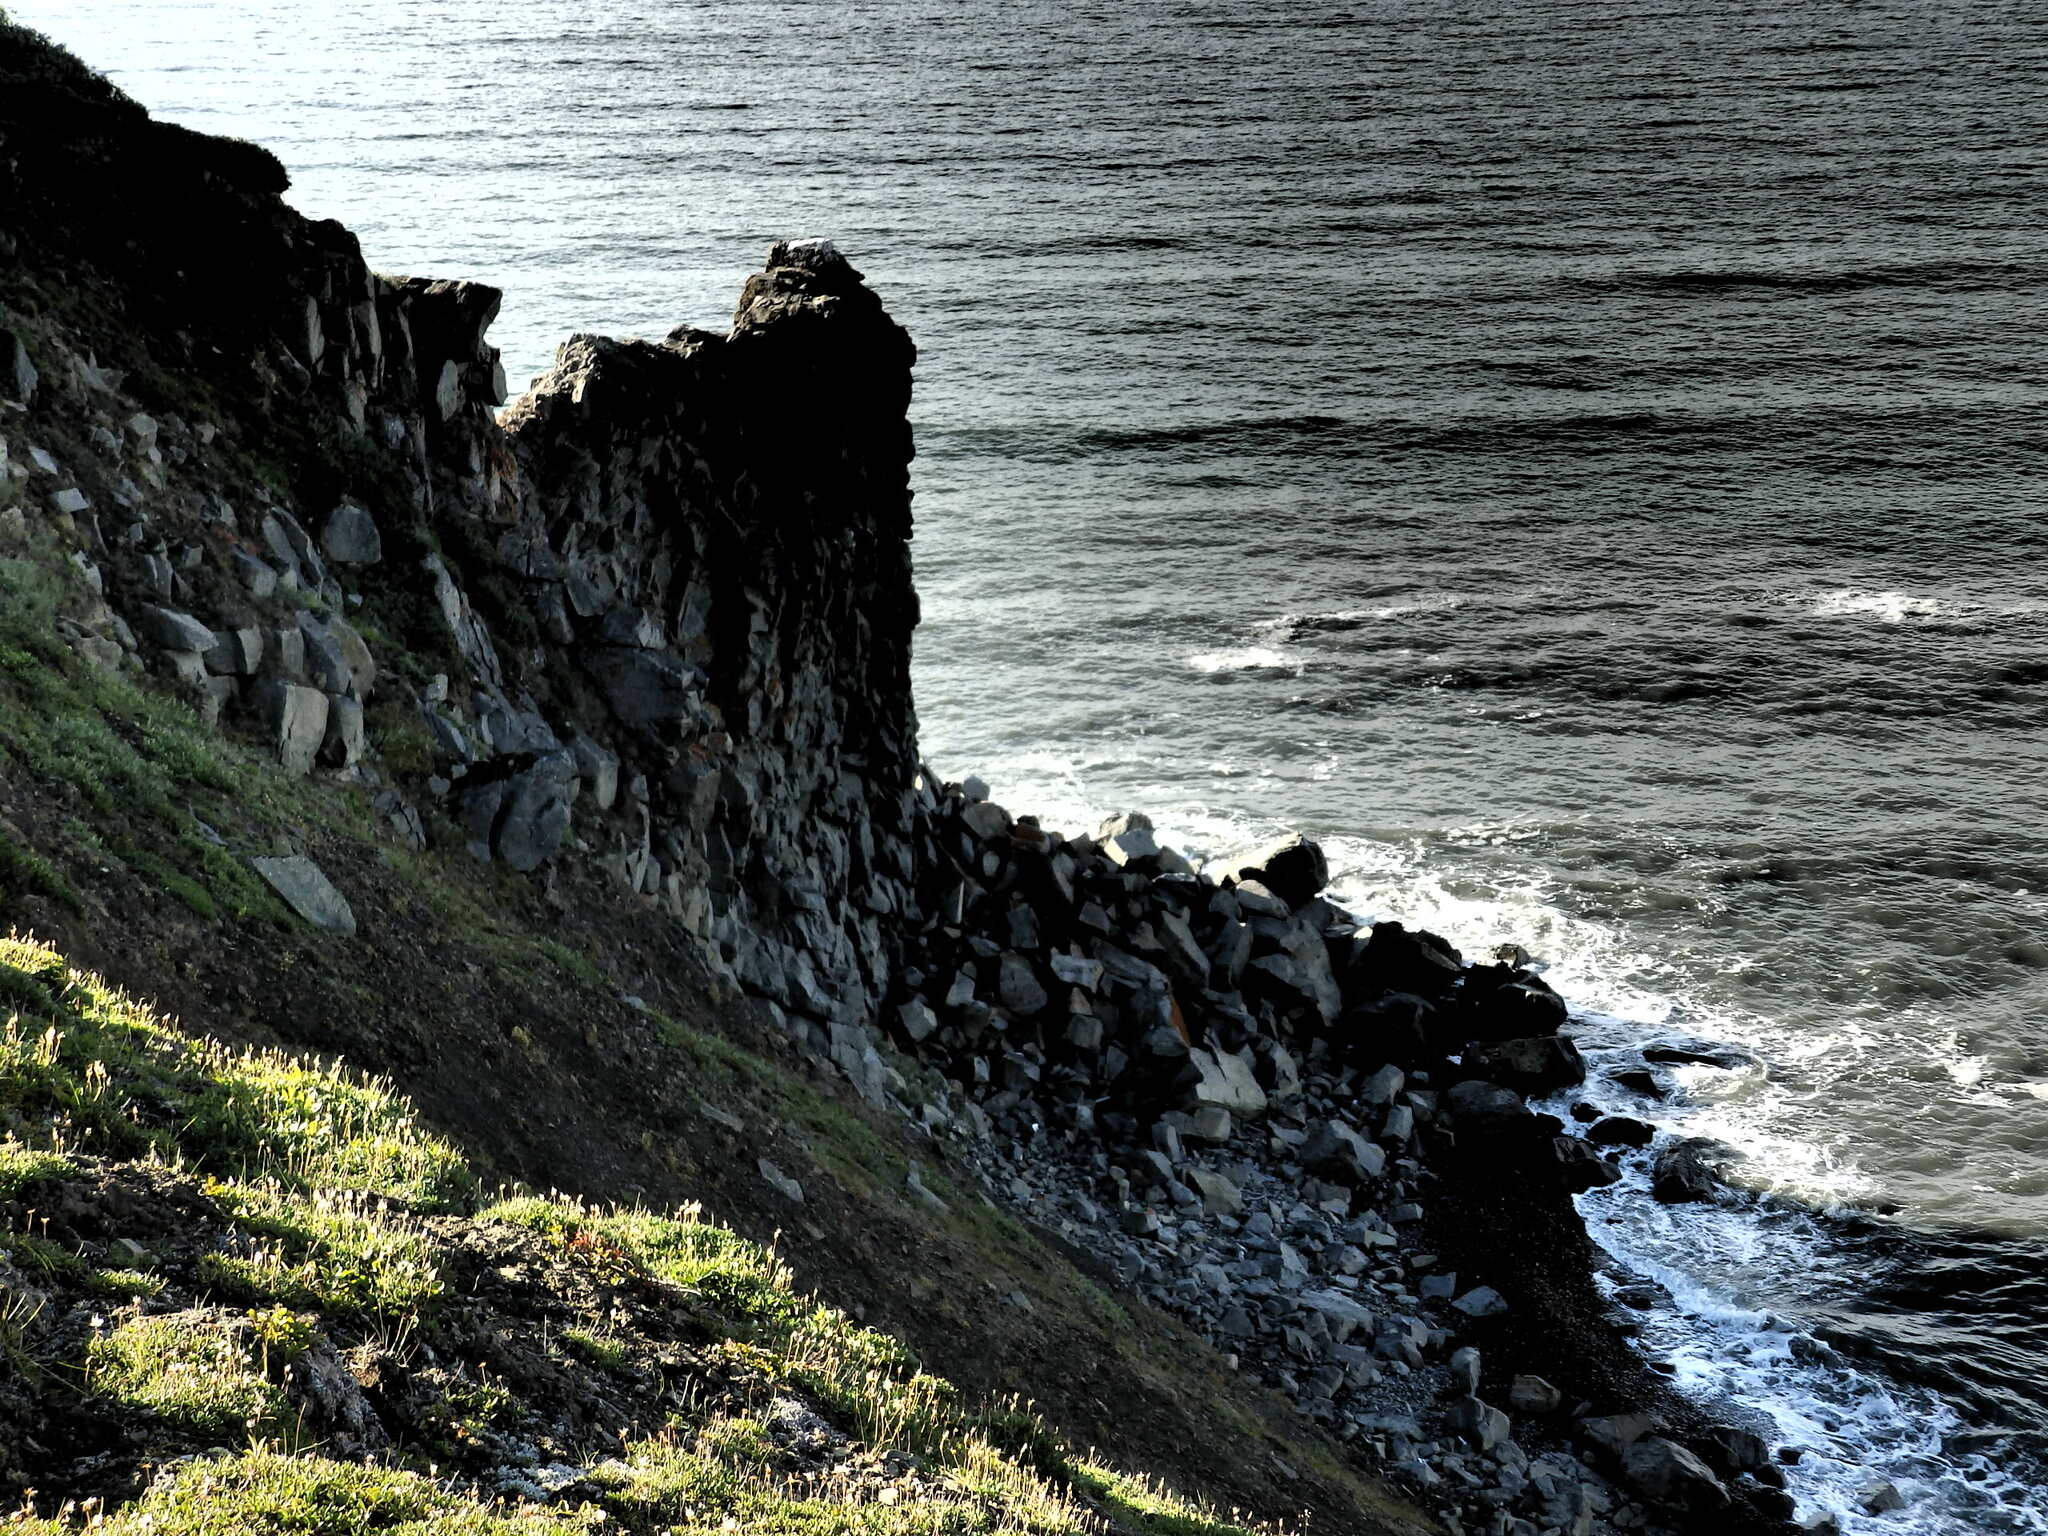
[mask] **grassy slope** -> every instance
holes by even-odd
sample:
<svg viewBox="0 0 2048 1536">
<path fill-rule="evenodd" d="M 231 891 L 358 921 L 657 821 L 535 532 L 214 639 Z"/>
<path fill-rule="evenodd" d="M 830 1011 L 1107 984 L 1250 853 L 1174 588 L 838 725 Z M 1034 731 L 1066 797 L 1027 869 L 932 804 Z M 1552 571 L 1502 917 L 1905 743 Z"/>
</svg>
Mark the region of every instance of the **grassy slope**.
<svg viewBox="0 0 2048 1536">
<path fill-rule="evenodd" d="M 145 1432 L 106 1443 L 119 1468 L 234 1444 L 116 1511 L 122 1528 L 201 1529 L 220 1515 L 257 1528 L 351 1530 L 426 1521 L 451 1530 L 606 1517 L 631 1529 L 904 1530 L 1235 1529 L 1159 1491 L 1165 1483 L 1276 1520 L 1344 1530 L 1423 1528 L 1268 1396 L 1249 1392 L 1178 1326 L 1123 1304 L 1044 1240 L 947 1177 L 945 1149 L 861 1108 L 700 975 L 666 923 L 565 878 L 550 891 L 454 853 L 415 855 L 386 838 L 356 789 L 292 779 L 143 684 L 91 671 L 51 637 L 52 615 L 82 595 L 47 548 L 0 554 L 0 923 L 56 937 L 73 957 L 208 1024 L 233 1045 L 207 1043 L 24 938 L 0 951 L 0 1103 L 0 1206 L 15 1267 L 50 1295 L 12 1304 L 0 1346 L 75 1401 L 58 1416 L 94 1445 L 112 1406 Z M 365 1464 L 324 1454 L 282 1372 L 298 1349 L 345 1355 L 399 1341 L 414 1385 L 384 1410 L 395 1441 Z M 423 1465 L 470 1466 L 509 1438 L 595 1468 L 572 1506 L 494 1512 L 419 1475 Z M 363 931 L 353 942 L 309 934 L 249 874 L 244 854 L 309 848 L 355 901 Z M 142 1177 L 120 1207 L 184 1213 L 139 1271 L 122 1258 L 120 1221 L 37 1228 L 35 1212 L 87 1209 Z M 493 1370 L 418 1366 L 440 1327 L 457 1343 L 511 1333 L 548 1342 Z M 776 1416 L 790 1392 L 849 1440 L 806 1461 Z M 509 1251 L 514 1269 L 556 1278 L 474 1314 Z M 400 1077 L 419 1102 L 302 1055 L 309 1048 Z M 804 1182 L 806 1203 L 792 1207 L 754 1171 L 762 1155 Z M 575 1398 L 610 1439 L 560 1425 L 557 1398 Z M 948 1207 L 937 1212 L 905 1185 L 913 1159 Z M 731 1224 L 647 1213 L 703 1200 Z M 102 1337 L 78 1333 L 79 1308 L 110 1317 Z M 516 1181 L 568 1194 L 486 1196 Z"/>
<path fill-rule="evenodd" d="M 11 1018 L 0 1034 L 0 1197 L 71 1209 L 110 1178 L 116 1165 L 65 1150 L 89 1144 L 188 1174 L 208 1214 L 149 1244 L 85 1239 L 74 1248 L 27 1230 L 0 1235 L 0 1251 L 19 1275 L 0 1346 L 54 1398 L 81 1394 L 141 1423 L 153 1455 L 246 1441 L 251 1449 L 195 1461 L 114 1518 L 112 1530 L 218 1529 L 223 1522 L 372 1528 L 416 1520 L 446 1530 L 613 1523 L 631 1531 L 717 1529 L 736 1516 L 750 1529 L 798 1532 L 1080 1531 L 1113 1524 L 1208 1536 L 1236 1530 L 1080 1458 L 1027 1413 L 974 1411 L 896 1343 L 801 1295 L 774 1254 L 695 1214 L 593 1209 L 559 1195 L 484 1202 L 471 1169 L 387 1085 L 271 1052 L 240 1052 L 187 1036 L 41 944 L 0 940 L 0 984 Z M 664 1420 L 604 1458 L 576 1504 L 497 1513 L 422 1476 L 427 1449 L 461 1459 L 461 1442 L 520 1428 L 534 1415 L 482 1365 L 451 1376 L 431 1412 L 410 1411 L 413 1427 L 445 1432 L 444 1445 L 400 1445 L 384 1467 L 327 1460 L 293 1417 L 290 1365 L 315 1349 L 396 1336 L 449 1341 L 451 1224 L 427 1224 L 434 1211 L 531 1233 L 542 1262 L 557 1253 L 699 1327 L 705 1339 L 687 1383 L 656 1399 Z M 594 1307 L 551 1346 L 591 1375 L 644 1375 L 648 1338 Z M 820 1409 L 851 1436 L 827 1477 L 797 1475 L 795 1455 L 769 1417 L 787 1392 Z M 75 1354 L 40 1314 L 88 1297 L 109 1311 Z M 858 1453 L 901 1452 L 878 1478 Z M 26 1531 L 66 1530 L 67 1521 L 27 1521 Z M 338 1498 L 347 1515 L 320 1512 Z"/>
</svg>

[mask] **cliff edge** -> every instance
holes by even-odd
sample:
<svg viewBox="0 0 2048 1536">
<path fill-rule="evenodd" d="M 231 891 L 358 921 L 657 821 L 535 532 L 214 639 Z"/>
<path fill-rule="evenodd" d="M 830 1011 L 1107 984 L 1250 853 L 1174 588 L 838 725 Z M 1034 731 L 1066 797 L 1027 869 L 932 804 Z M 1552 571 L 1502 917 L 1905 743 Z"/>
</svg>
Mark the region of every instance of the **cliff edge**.
<svg viewBox="0 0 2048 1536">
<path fill-rule="evenodd" d="M 818 239 L 777 243 L 722 334 L 681 327 L 660 342 L 577 336 L 513 403 L 488 335 L 500 295 L 482 285 L 374 273 L 347 230 L 295 214 L 266 152 L 160 124 L 63 53 L 0 21 L 0 910 L 71 959 L 17 938 L 3 974 L 30 1024 L 0 1055 L 0 1207 L 16 1222 L 1 1342 L 43 1374 L 0 1413 L 65 1417 L 87 1452 L 39 1441 L 0 1475 L 174 1527 L 198 1483 L 154 1469 L 218 1444 L 223 1418 L 173 1413 L 158 1358 L 233 1364 L 266 1456 L 451 1473 L 442 1486 L 341 1494 L 460 1523 L 473 1499 L 512 1498 L 519 1517 L 666 1523 L 768 1517 L 703 1485 L 748 1460 L 747 1499 L 835 1469 L 864 1529 L 925 1529 L 850 1458 L 912 1456 L 894 1471 L 971 1483 L 975 1456 L 1024 1458 L 1053 1486 L 1042 1509 L 982 1491 L 967 1515 L 993 1529 L 1225 1529 L 1211 1514 L 1138 1497 L 1072 1447 L 1099 1447 L 1215 1502 L 1340 1530 L 1768 1530 L 1790 1512 L 1761 1441 L 1674 1397 L 1627 1347 L 1570 1199 L 1635 1153 L 1531 1106 L 1582 1076 L 1562 1002 L 1519 952 L 1472 965 L 1435 937 L 1360 922 L 1327 899 L 1321 852 L 1300 838 L 1198 869 L 1132 816 L 1068 837 L 920 764 L 912 692 L 911 342 L 842 254 Z M 707 1201 L 843 1309 L 818 1347 L 899 1383 L 924 1361 L 985 1407 L 937 1419 L 806 1360 L 791 1279 L 757 1249 L 733 1250 L 748 1302 L 690 1300 L 724 1238 L 641 1226 L 611 1204 Z M 368 1116 L 301 1138 L 263 1107 L 282 1095 Z M 107 991 L 100 974 L 184 1012 L 228 1045 L 200 1043 Z M 403 1213 L 402 1231 L 340 1234 L 326 1215 L 368 1198 Z M 183 1103 L 254 1104 L 231 1137 Z M 220 1478 L 244 1491 L 292 1474 L 246 1460 Z M 394 1086 L 307 1064 L 311 1050 L 390 1076 Z M 696 1459 L 681 1473 L 645 1447 L 667 1436 Z M 179 1060 L 191 1082 L 167 1090 L 150 1053 Z M 483 1197 L 492 1179 L 568 1194 Z M 327 1283 L 356 1262 L 370 1297 Z M 591 1334 L 564 1356 L 550 1327 Z"/>
</svg>

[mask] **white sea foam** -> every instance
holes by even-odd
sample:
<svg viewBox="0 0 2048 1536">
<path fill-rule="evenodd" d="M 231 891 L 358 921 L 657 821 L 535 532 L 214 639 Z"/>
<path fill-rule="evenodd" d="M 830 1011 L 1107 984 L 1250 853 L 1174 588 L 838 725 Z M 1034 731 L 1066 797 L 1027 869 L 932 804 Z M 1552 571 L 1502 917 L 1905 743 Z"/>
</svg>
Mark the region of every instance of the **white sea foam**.
<svg viewBox="0 0 2048 1536">
<path fill-rule="evenodd" d="M 1186 658 L 1186 665 L 1194 670 L 1211 674 L 1229 672 L 1264 670 L 1283 670 L 1299 673 L 1300 660 L 1280 650 L 1264 646 L 1247 646 L 1241 648 L 1195 654 Z"/>
<path fill-rule="evenodd" d="M 1663 1285 L 1675 1305 L 1643 1314 L 1642 1349 L 1671 1367 L 1682 1391 L 1751 1408 L 1775 1425 L 1774 1439 L 1805 1452 L 1787 1474 L 1803 1514 L 1832 1510 L 1849 1536 L 2048 1536 L 2048 1510 L 1987 1454 L 1949 1452 L 1945 1437 L 1970 1426 L 1942 1396 L 1795 1342 L 1798 1326 L 1772 1312 L 1765 1298 L 1776 1293 L 1855 1295 L 1861 1277 L 1831 1271 L 1827 1245 L 1812 1220 L 1738 1207 L 1661 1205 L 1650 1196 L 1646 1168 L 1637 1165 L 1618 1185 L 1580 1197 L 1590 1230 L 1626 1267 Z M 1843 1069 L 1886 1047 L 1852 1018 L 1826 1038 L 1777 1031 L 1770 1022 L 1702 1003 L 1679 970 L 1634 942 L 1620 925 L 1576 916 L 1550 899 L 1538 874 L 1473 876 L 1456 866 L 1438 838 L 1392 842 L 1336 837 L 1324 841 L 1335 876 L 1330 896 L 1363 920 L 1394 919 L 1438 932 L 1475 958 L 1508 941 L 1537 953 L 1545 975 L 1574 1004 L 1574 1033 L 1594 1068 L 1587 1083 L 1550 1107 L 1563 1116 L 1574 1099 L 1651 1121 L 1667 1133 L 1718 1139 L 1741 1149 L 1740 1183 L 1821 1210 L 1862 1204 L 1879 1190 L 1837 1147 L 1796 1135 L 1792 1094 L 1762 1065 L 1725 1069 L 1681 1064 L 1666 1069 L 1679 1092 L 1668 1103 L 1649 1102 L 1604 1080 L 1601 1060 L 1663 1032 L 1735 1044 L 1787 1067 Z M 1047 825 L 1088 831 L 1111 810 L 1143 809 L 1154 815 L 1162 840 L 1202 859 L 1288 831 L 1276 821 L 1185 805 L 1186 781 L 1159 784 L 1140 806 L 1108 806 L 1090 792 L 1089 775 L 1070 760 L 1047 755 L 1012 763 L 1012 807 L 1037 811 Z M 1509 851 L 1542 838 L 1539 827 L 1503 822 L 1457 828 L 1451 841 Z M 1877 1518 L 1862 1513 L 1861 1494 L 1879 1480 L 1891 1481 L 1909 1500 L 1907 1508 Z M 1974 1058 L 1953 1038 L 1945 1046 L 1953 1076 L 1969 1076 Z"/>
<path fill-rule="evenodd" d="M 1894 591 L 1859 588 L 1844 588 L 1810 594 L 1811 612 L 1822 617 L 1865 617 L 1892 624 L 1902 623 L 1909 619 L 1934 619 L 1960 616 L 1964 610 L 1936 599 Z"/>
</svg>

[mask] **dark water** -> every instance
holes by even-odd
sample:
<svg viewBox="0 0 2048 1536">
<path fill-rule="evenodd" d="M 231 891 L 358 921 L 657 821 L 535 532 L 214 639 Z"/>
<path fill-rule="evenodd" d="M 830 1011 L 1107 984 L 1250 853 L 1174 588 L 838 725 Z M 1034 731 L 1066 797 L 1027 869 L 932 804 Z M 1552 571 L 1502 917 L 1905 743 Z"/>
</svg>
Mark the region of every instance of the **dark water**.
<svg viewBox="0 0 2048 1536">
<path fill-rule="evenodd" d="M 716 324 L 773 237 L 835 237 L 919 338 L 920 704 L 934 760 L 1068 821 L 1140 807 L 1198 850 L 1290 825 L 1326 838 L 1358 908 L 1428 922 L 1469 947 L 1521 941 L 1617 1049 L 1653 1028 L 1743 1045 L 1757 1069 L 1688 1069 L 1661 1119 L 1747 1148 L 1746 1180 L 1794 1204 L 1747 1212 L 1658 1211 L 1628 1187 L 1587 1207 L 1615 1251 L 1664 1277 L 1681 1303 L 1649 1336 L 1695 1385 L 1756 1401 L 1812 1450 L 1796 1491 L 1837 1508 L 1880 1472 L 1914 1501 L 1870 1530 L 2048 1530 L 2048 1478 L 2023 1452 L 2048 1426 L 2043 1243 L 2048 1241 L 2048 732 L 2048 580 L 2039 467 L 2048 418 L 2048 23 L 2026 3 L 1195 5 L 418 4 L 35 0 L 15 5 L 172 117 L 271 143 L 296 174 L 300 207 L 350 223 L 378 265 L 503 283 L 508 371 L 525 377 L 572 328 L 660 334 L 679 320 Z"/>
</svg>

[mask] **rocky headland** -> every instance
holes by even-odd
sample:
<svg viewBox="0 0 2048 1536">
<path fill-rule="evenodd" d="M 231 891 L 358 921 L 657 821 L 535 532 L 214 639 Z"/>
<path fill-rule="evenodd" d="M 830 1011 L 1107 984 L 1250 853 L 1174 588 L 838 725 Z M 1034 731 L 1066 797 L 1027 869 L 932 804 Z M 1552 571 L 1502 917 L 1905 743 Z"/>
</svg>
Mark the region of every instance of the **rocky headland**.
<svg viewBox="0 0 2048 1536">
<path fill-rule="evenodd" d="M 1019 1216 L 1122 1291 L 1174 1316 L 1446 1529 L 1498 1536 L 1787 1529 L 1792 1511 L 1772 1450 L 1750 1428 L 1678 1396 L 1640 1355 L 1571 1197 L 1644 1157 L 1672 1199 L 1712 1195 L 1704 1149 L 1654 1146 L 1640 1122 L 1548 1114 L 1584 1076 L 1567 1005 L 1518 950 L 1469 960 L 1432 935 L 1362 922 L 1327 899 L 1323 855 L 1301 837 L 1194 867 L 1138 815 L 1064 833 L 922 763 L 912 693 L 911 341 L 845 257 L 821 239 L 776 244 L 723 334 L 683 328 L 658 341 L 576 336 L 515 401 L 487 337 L 500 295 L 478 284 L 374 273 L 348 231 L 289 210 L 282 169 L 262 150 L 161 125 L 63 55 L 22 42 L 0 65 L 0 555 L 44 576 L 48 636 L 75 666 L 171 700 L 293 779 L 353 798 L 392 857 L 464 859 L 517 877 L 547 900 L 586 890 L 687 940 L 711 987 L 930 1150 L 903 1180 L 912 1204 L 945 1211 L 937 1170 Z M 248 850 L 230 825 L 206 829 L 326 944 L 353 942 L 369 888 L 307 846 Z M 63 928 L 66 879 L 12 881 L 10 922 Z M 771 1199 L 805 1209 L 805 1184 L 764 1146 L 735 1151 Z M 64 1482 L 54 1460 L 5 1467 L 18 1489 Z M 382 1455 L 392 1435 L 337 1439 L 327 1454 Z M 578 1482 L 519 1495 L 573 1502 Z"/>
</svg>

